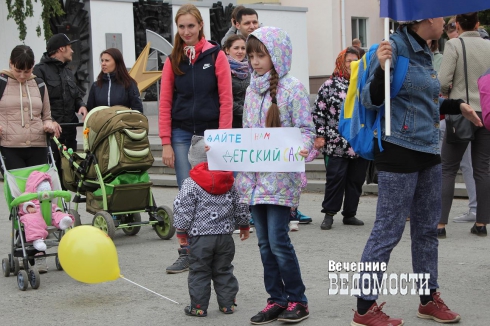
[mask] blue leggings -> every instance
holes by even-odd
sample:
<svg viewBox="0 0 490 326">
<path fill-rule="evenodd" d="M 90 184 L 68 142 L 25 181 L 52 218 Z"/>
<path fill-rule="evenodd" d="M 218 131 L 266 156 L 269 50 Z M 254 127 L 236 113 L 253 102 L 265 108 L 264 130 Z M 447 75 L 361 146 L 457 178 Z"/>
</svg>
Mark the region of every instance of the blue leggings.
<svg viewBox="0 0 490 326">
<path fill-rule="evenodd" d="M 430 273 L 429 289 L 438 289 L 438 249 L 437 226 L 441 213 L 441 164 L 429 168 L 413 173 L 396 173 L 379 171 L 378 178 L 378 199 L 376 217 L 373 229 L 362 254 L 361 262 L 384 262 L 388 264 L 391 252 L 401 239 L 406 223 L 406 218 L 410 215 L 410 227 L 413 273 Z M 359 297 L 365 300 L 376 300 L 378 295 L 370 294 L 363 294 Z M 372 277 L 377 277 L 380 285 L 383 272 L 366 272 L 362 273 L 373 273 Z M 408 274 L 411 271 L 399 271 Z"/>
</svg>

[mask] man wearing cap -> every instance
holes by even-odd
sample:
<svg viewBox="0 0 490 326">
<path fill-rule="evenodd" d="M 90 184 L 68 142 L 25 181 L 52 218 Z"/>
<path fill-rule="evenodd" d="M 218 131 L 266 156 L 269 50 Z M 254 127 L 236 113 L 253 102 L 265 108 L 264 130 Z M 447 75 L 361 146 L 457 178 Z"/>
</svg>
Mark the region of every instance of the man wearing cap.
<svg viewBox="0 0 490 326">
<path fill-rule="evenodd" d="M 79 40 L 75 40 L 71 41 L 65 34 L 60 33 L 53 36 L 48 40 L 45 53 L 38 64 L 34 68 L 33 73 L 38 77 L 42 78 L 47 86 L 51 108 L 51 115 L 55 121 L 54 124 L 61 134 L 59 140 L 68 148 L 76 149 L 77 145 L 76 136 L 76 127 L 63 127 L 62 129 L 58 123 L 69 123 L 78 122 L 77 112 L 85 118 L 87 111 L 78 87 L 77 86 L 73 72 L 66 66 L 72 60 L 73 52 L 71 44 Z M 61 161 L 59 153 L 53 141 L 52 143 L 53 153 L 61 180 Z"/>
</svg>

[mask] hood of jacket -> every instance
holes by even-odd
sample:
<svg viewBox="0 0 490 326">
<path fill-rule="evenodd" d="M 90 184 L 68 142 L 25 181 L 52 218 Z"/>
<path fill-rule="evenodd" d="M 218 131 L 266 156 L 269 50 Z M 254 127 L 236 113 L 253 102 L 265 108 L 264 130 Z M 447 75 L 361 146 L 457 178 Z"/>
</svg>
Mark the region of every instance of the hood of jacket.
<svg viewBox="0 0 490 326">
<path fill-rule="evenodd" d="M 40 61 L 42 63 L 50 64 L 54 64 L 58 65 L 62 68 L 68 64 L 68 62 L 63 62 L 55 58 L 50 57 L 47 52 L 45 52 L 42 57 Z"/>
<path fill-rule="evenodd" d="M 197 58 L 196 61 L 205 56 L 214 52 L 218 52 L 220 51 L 220 47 L 219 44 L 214 41 L 210 40 L 205 40 L 204 38 L 201 40 L 204 40 L 204 43 L 200 52 L 198 53 L 196 53 Z M 217 56 L 219 54 L 216 54 L 216 58 Z"/>
<path fill-rule="evenodd" d="M 193 47 L 195 52 L 195 57 L 194 59 L 190 59 L 187 55 L 184 55 L 186 62 L 190 61 L 194 64 L 203 57 L 214 52 L 216 52 L 220 51 L 220 47 L 218 43 L 214 41 L 210 40 L 206 40 L 204 37 L 199 40 L 197 44 Z"/>
<path fill-rule="evenodd" d="M 28 112 L 32 121 L 33 117 L 33 103 L 27 82 L 36 78 L 35 74 L 31 74 L 31 75 L 24 83 L 25 89 L 27 96 L 28 104 L 29 102 L 28 108 Z M 19 94 L 23 93 L 22 89 L 23 89 L 22 85 L 14 76 L 10 70 L 2 70 L 1 73 L 6 75 L 12 79 L 12 84 L 10 84 L 14 87 L 18 87 L 19 89 Z M 20 100 L 22 101 L 19 101 L 20 105 L 20 109 L 21 125 L 23 129 L 26 123 L 27 123 L 24 117 L 24 105 L 23 107 L 24 101 Z"/>
<path fill-rule="evenodd" d="M 227 193 L 233 186 L 234 182 L 233 172 L 229 171 L 209 171 L 207 162 L 203 162 L 196 165 L 189 173 L 190 177 L 202 188 L 207 192 L 214 195 L 219 195 Z"/>
<path fill-rule="evenodd" d="M 0 74 L 4 74 L 11 78 L 16 82 L 18 83 L 18 82 L 15 78 L 11 71 L 9 70 L 1 70 Z M 31 80 L 36 78 L 36 76 L 32 74 L 31 75 L 27 80 Z"/>
<path fill-rule="evenodd" d="M 50 184 L 52 190 L 53 186 L 51 178 L 49 174 L 37 171 L 33 171 L 29 176 L 26 183 L 25 192 L 28 193 L 36 193 L 38 185 L 43 181 L 47 180 Z"/>
<path fill-rule="evenodd" d="M 286 32 L 279 28 L 266 26 L 255 30 L 250 35 L 255 37 L 264 44 L 270 54 L 273 65 L 280 78 L 286 75 L 291 70 L 292 50 L 292 44 L 289 36 Z M 249 60 L 249 68 L 251 73 L 253 73 L 253 69 Z"/>
<path fill-rule="evenodd" d="M 219 44 L 217 42 L 210 40 L 206 40 L 206 41 L 203 46 L 201 53 L 207 53 L 205 52 L 211 49 L 218 50 L 220 50 Z M 209 51 L 212 52 L 214 51 Z"/>
</svg>

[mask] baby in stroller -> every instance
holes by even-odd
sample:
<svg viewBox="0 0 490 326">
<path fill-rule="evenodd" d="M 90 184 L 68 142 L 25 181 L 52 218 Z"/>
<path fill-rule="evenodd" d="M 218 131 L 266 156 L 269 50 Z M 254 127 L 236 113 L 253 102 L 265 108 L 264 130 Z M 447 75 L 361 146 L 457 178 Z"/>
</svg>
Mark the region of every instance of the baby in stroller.
<svg viewBox="0 0 490 326">
<path fill-rule="evenodd" d="M 24 226 L 24 230 L 27 242 L 32 242 L 35 249 L 39 251 L 45 251 L 47 247 L 44 241 L 48 235 L 47 226 L 41 212 L 41 208 L 38 200 L 33 200 L 19 205 L 19 212 L 20 220 Z M 29 176 L 26 183 L 25 193 L 32 193 L 46 191 L 51 191 L 53 187 L 51 178 L 49 174 L 37 171 L 33 171 Z M 72 226 L 74 222 L 74 217 L 66 213 L 59 207 L 53 203 L 51 208 L 52 212 L 52 225 L 59 229 L 64 230 Z"/>
</svg>

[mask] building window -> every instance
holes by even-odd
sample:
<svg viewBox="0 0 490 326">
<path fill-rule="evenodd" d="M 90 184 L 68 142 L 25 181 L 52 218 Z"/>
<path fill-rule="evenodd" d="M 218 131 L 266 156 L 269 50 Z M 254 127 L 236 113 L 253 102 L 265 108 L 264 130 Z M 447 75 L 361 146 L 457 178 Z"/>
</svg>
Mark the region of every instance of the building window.
<svg viewBox="0 0 490 326">
<path fill-rule="evenodd" d="M 351 19 L 352 29 L 352 39 L 358 38 L 361 42 L 362 43 L 362 47 L 365 48 L 368 46 L 367 41 L 367 18 L 353 18 Z"/>
<path fill-rule="evenodd" d="M 396 21 L 390 19 L 390 34 L 391 34 L 395 33 L 399 26 L 399 23 Z"/>
</svg>

